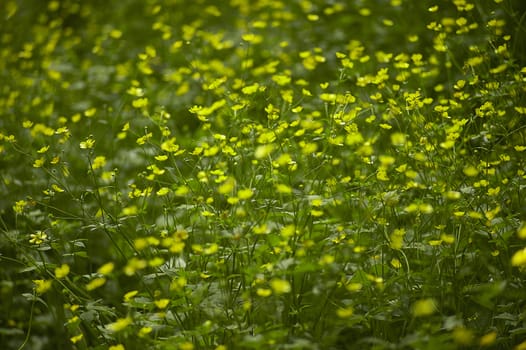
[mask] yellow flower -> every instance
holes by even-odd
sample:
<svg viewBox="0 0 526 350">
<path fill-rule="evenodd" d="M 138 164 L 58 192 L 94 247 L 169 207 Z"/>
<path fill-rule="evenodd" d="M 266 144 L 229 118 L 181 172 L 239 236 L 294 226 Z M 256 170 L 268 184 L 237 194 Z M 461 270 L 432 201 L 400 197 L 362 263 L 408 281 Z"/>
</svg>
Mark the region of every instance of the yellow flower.
<svg viewBox="0 0 526 350">
<path fill-rule="evenodd" d="M 243 94 L 248 95 L 249 95 L 253 94 L 259 90 L 260 86 L 258 83 L 254 83 L 254 84 L 247 86 L 243 87 L 242 90 Z"/>
<path fill-rule="evenodd" d="M 253 192 L 251 189 L 247 188 L 248 189 L 242 189 L 238 191 L 237 195 L 240 200 L 245 200 L 251 198 L 253 194 Z M 526 228 L 525 231 L 526 233 Z"/>
<path fill-rule="evenodd" d="M 38 150 L 37 149 L 37 153 L 41 153 L 40 154 L 47 152 L 49 150 L 50 146 L 45 146 L 43 147 Z"/>
<path fill-rule="evenodd" d="M 52 280 L 33 280 L 33 281 L 35 285 L 35 290 L 38 295 L 43 294 L 52 288 Z"/>
<path fill-rule="evenodd" d="M 71 318 L 67 320 L 67 324 L 75 324 L 79 322 L 80 320 L 81 319 L 77 316 L 75 316 L 71 317 Z"/>
<path fill-rule="evenodd" d="M 413 315 L 416 317 L 423 317 L 431 315 L 436 312 L 436 303 L 434 299 L 430 298 L 425 298 L 427 299 L 422 299 L 418 300 L 413 304 L 412 309 Z"/>
<path fill-rule="evenodd" d="M 395 146 L 401 146 L 405 145 L 406 141 L 406 135 L 402 133 L 397 132 L 392 134 L 391 135 L 391 143 Z"/>
<path fill-rule="evenodd" d="M 69 274 L 70 270 L 70 268 L 67 264 L 63 264 L 59 267 L 55 268 L 55 275 L 57 279 L 60 279 L 65 277 Z"/>
<path fill-rule="evenodd" d="M 92 168 L 94 169 L 103 168 L 106 163 L 106 157 L 104 156 L 97 156 L 93 161 Z"/>
<path fill-rule="evenodd" d="M 232 177 L 228 177 L 218 188 L 218 192 L 221 194 L 228 194 L 232 192 L 234 190 L 236 183 L 235 179 Z"/>
<path fill-rule="evenodd" d="M 526 265 L 526 248 L 523 248 L 515 253 L 512 257 L 511 262 L 512 266 L 521 266 Z"/>
<path fill-rule="evenodd" d="M 54 191 L 57 192 L 61 193 L 65 191 L 65 190 L 58 186 L 59 185 L 53 184 L 51 185 L 53 186 L 51 186 Z"/>
<path fill-rule="evenodd" d="M 353 292 L 361 290 L 363 287 L 362 283 L 353 282 L 345 284 L 345 287 L 348 291 Z"/>
<path fill-rule="evenodd" d="M 264 288 L 259 288 L 256 290 L 256 294 L 259 296 L 263 297 L 267 297 L 271 295 L 272 294 L 272 290 Z"/>
<path fill-rule="evenodd" d="M 440 238 L 444 243 L 449 244 L 453 244 L 455 241 L 455 236 L 453 235 L 442 233 L 444 234 L 441 234 Z"/>
<path fill-rule="evenodd" d="M 86 289 L 87 291 L 91 291 L 98 288 L 102 286 L 106 283 L 106 278 L 102 277 L 100 277 L 94 279 L 87 284 L 86 285 Z"/>
<path fill-rule="evenodd" d="M 353 308 L 351 307 L 346 307 L 344 308 L 340 308 L 336 310 L 337 316 L 341 318 L 347 318 L 353 315 Z"/>
<path fill-rule="evenodd" d="M 161 188 L 155 193 L 159 196 L 163 196 L 169 193 L 170 191 L 171 190 L 167 187 L 163 187 Z"/>
<path fill-rule="evenodd" d="M 271 154 L 275 147 L 272 143 L 268 144 L 260 145 L 256 148 L 254 155 L 255 158 L 258 159 L 262 159 L 267 157 Z"/>
<path fill-rule="evenodd" d="M 162 299 L 154 301 L 155 305 L 160 309 L 162 309 L 166 308 L 169 304 L 170 303 L 170 299 Z"/>
<path fill-rule="evenodd" d="M 24 200 L 18 200 L 20 201 L 16 201 L 14 206 L 13 207 L 14 212 L 17 214 L 21 214 L 24 210 L 28 203 Z"/>
<path fill-rule="evenodd" d="M 165 151 L 170 153 L 174 153 L 178 151 L 180 147 L 176 143 L 176 139 L 177 138 L 173 137 L 165 141 L 161 144 L 161 149 Z"/>
<path fill-rule="evenodd" d="M 29 243 L 33 244 L 38 245 L 42 244 L 47 238 L 48 237 L 46 233 L 42 231 L 38 231 L 33 234 L 30 234 L 30 238 Z"/>
<path fill-rule="evenodd" d="M 79 147 L 82 149 L 89 149 L 93 148 L 94 144 L 95 144 L 95 140 L 91 138 L 88 138 L 84 141 L 80 142 Z"/>
<path fill-rule="evenodd" d="M 175 242 L 169 247 L 169 251 L 173 253 L 179 253 L 183 251 L 185 247 L 185 242 Z"/>
<path fill-rule="evenodd" d="M 405 229 L 395 229 L 391 235 L 390 236 L 390 247 L 393 249 L 398 250 L 402 249 L 404 241 Z"/>
<path fill-rule="evenodd" d="M 336 258 L 332 255 L 326 254 L 320 258 L 319 263 L 321 265 L 328 265 L 333 263 L 335 259 Z"/>
<path fill-rule="evenodd" d="M 194 347 L 193 343 L 189 342 L 185 342 L 179 345 L 179 349 L 184 350 L 193 350 L 194 348 Z"/>
<path fill-rule="evenodd" d="M 141 337 L 144 337 L 153 331 L 154 330 L 150 327 L 145 326 L 140 329 L 138 334 L 140 338 Z"/>
<path fill-rule="evenodd" d="M 132 101 L 132 106 L 135 108 L 139 108 L 146 107 L 148 104 L 148 98 L 144 97 L 143 98 L 139 98 Z"/>
<path fill-rule="evenodd" d="M 488 346 L 492 345 L 495 341 L 497 337 L 497 332 L 495 331 L 493 331 L 486 334 L 481 337 L 479 342 L 480 346 Z"/>
<path fill-rule="evenodd" d="M 148 261 L 148 265 L 152 267 L 157 267 L 162 265 L 165 261 L 162 257 L 161 257 L 158 256 L 153 258 Z"/>
<path fill-rule="evenodd" d="M 33 162 L 33 167 L 38 168 L 42 167 L 45 163 L 45 158 L 43 157 L 40 158 L 35 160 L 34 164 Z"/>
<path fill-rule="evenodd" d="M 464 174 L 469 177 L 473 177 L 479 174 L 478 169 L 473 166 L 466 166 L 463 170 Z"/>
<path fill-rule="evenodd" d="M 431 204 L 425 203 L 423 203 L 419 205 L 419 211 L 422 213 L 427 214 L 431 214 L 434 210 L 433 206 Z"/>
<path fill-rule="evenodd" d="M 111 332 L 114 333 L 119 332 L 123 330 L 133 322 L 132 318 L 128 316 L 129 317 L 124 318 L 120 318 L 116 321 L 112 323 L 106 325 L 106 329 Z"/>
<path fill-rule="evenodd" d="M 119 345 L 110 346 L 109 349 L 110 350 L 125 350 L 125 347 L 121 344 L 117 344 Z"/>
<path fill-rule="evenodd" d="M 145 260 L 134 257 L 129 260 L 127 264 L 124 268 L 124 272 L 127 276 L 131 276 L 134 275 L 137 270 L 139 270 L 143 269 L 147 267 L 147 263 Z"/>
<path fill-rule="evenodd" d="M 84 115 L 87 117 L 91 117 L 94 116 L 97 110 L 97 109 L 93 107 L 93 108 L 88 109 L 84 111 Z"/>
<path fill-rule="evenodd" d="M 206 247 L 203 251 L 205 255 L 211 255 L 217 252 L 219 247 L 218 244 L 214 243 L 213 243 Z"/>
<path fill-rule="evenodd" d="M 396 270 L 397 269 L 401 268 L 402 265 L 398 258 L 393 258 L 390 263 L 392 267 L 393 266 Z"/>
<path fill-rule="evenodd" d="M 107 275 L 111 273 L 113 271 L 114 267 L 114 263 L 113 262 L 109 262 L 98 268 L 97 272 L 103 275 Z"/>
<path fill-rule="evenodd" d="M 284 194 L 288 194 L 292 193 L 292 188 L 284 184 L 277 184 L 275 187 L 277 192 L 280 193 Z"/>
<path fill-rule="evenodd" d="M 473 342 L 474 338 L 473 332 L 470 330 L 464 327 L 458 327 L 453 330 L 453 337 L 456 344 L 468 346 L 469 345 Z"/>
<path fill-rule="evenodd" d="M 273 291 L 277 294 L 283 294 L 288 293 L 291 291 L 291 287 L 290 283 L 286 280 L 280 279 L 275 278 L 270 281 L 270 285 Z"/>
<path fill-rule="evenodd" d="M 257 226 L 256 225 L 253 229 L 253 232 L 256 234 L 266 234 L 270 232 L 270 231 L 267 224 L 265 223 L 262 224 Z"/>
<path fill-rule="evenodd" d="M 456 200 L 461 198 L 461 193 L 457 191 L 448 191 L 447 193 L 446 191 L 445 197 L 450 200 Z"/>
<path fill-rule="evenodd" d="M 134 291 L 127 292 L 124 296 L 123 298 L 125 302 L 129 302 L 134 297 L 138 294 L 138 291 L 136 290 L 132 290 Z"/>
<path fill-rule="evenodd" d="M 83 333 L 79 334 L 70 338 L 70 341 L 74 344 L 78 342 L 83 338 L 83 334 L 81 334 Z"/>
<path fill-rule="evenodd" d="M 289 224 L 281 229 L 281 235 L 283 235 L 285 237 L 289 237 L 293 236 L 296 232 L 296 226 L 292 224 Z"/>
<path fill-rule="evenodd" d="M 190 189 L 186 186 L 184 185 L 180 185 L 175 191 L 175 195 L 178 196 L 182 197 L 189 193 Z"/>
<path fill-rule="evenodd" d="M 187 283 L 187 279 L 183 277 L 178 277 L 171 282 L 170 286 L 170 290 L 173 291 L 179 291 L 183 289 L 186 285 Z"/>
</svg>

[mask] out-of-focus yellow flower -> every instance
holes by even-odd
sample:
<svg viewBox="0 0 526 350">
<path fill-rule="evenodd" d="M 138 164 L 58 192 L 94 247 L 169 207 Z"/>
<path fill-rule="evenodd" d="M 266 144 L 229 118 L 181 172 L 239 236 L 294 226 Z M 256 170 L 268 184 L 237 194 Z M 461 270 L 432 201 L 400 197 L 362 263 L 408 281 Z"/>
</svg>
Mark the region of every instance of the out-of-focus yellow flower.
<svg viewBox="0 0 526 350">
<path fill-rule="evenodd" d="M 55 268 L 55 275 L 57 279 L 61 279 L 65 277 L 69 274 L 70 270 L 70 268 L 67 264 L 63 264 L 59 267 Z"/>
<path fill-rule="evenodd" d="M 33 281 L 35 285 L 35 290 L 38 295 L 43 294 L 52 288 L 52 280 L 33 280 Z"/>
<path fill-rule="evenodd" d="M 512 257 L 511 262 L 512 266 L 522 266 L 526 265 L 526 248 L 523 248 L 515 253 Z"/>
<path fill-rule="evenodd" d="M 418 300 L 413 304 L 412 309 L 413 315 L 416 317 L 423 317 L 431 315 L 436 312 L 436 303 L 434 299 L 430 298 L 425 298 L 427 299 L 422 299 Z"/>
<path fill-rule="evenodd" d="M 270 285 L 273 291 L 277 294 L 281 294 L 288 293 L 291 291 L 291 287 L 290 283 L 286 280 L 280 279 L 275 278 L 270 281 Z"/>
<path fill-rule="evenodd" d="M 128 316 L 129 317 L 124 318 L 120 318 L 118 319 L 114 322 L 106 325 L 106 329 L 114 333 L 119 332 L 123 330 L 127 327 L 133 322 L 132 318 Z"/>
</svg>

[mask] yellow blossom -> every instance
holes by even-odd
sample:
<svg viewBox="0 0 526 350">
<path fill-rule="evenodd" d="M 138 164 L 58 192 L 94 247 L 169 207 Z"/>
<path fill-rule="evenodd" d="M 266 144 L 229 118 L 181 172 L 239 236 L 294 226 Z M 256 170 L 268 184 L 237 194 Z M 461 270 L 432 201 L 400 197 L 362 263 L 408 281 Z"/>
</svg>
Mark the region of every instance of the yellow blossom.
<svg viewBox="0 0 526 350">
<path fill-rule="evenodd" d="M 107 349 L 110 350 L 125 350 L 125 348 L 122 344 L 118 344 L 116 345 L 111 346 Z"/>
<path fill-rule="evenodd" d="M 482 336 L 479 341 L 480 346 L 491 346 L 495 341 L 497 337 L 497 333 L 496 331 L 492 331 Z"/>
<path fill-rule="evenodd" d="M 93 160 L 92 167 L 94 169 L 103 168 L 106 163 L 106 157 L 104 156 L 98 156 Z"/>
<path fill-rule="evenodd" d="M 463 170 L 464 174 L 469 177 L 473 177 L 479 174 L 478 169 L 473 166 L 466 166 Z"/>
<path fill-rule="evenodd" d="M 352 316 L 354 311 L 352 307 L 347 307 L 343 308 L 338 308 L 336 311 L 338 317 L 343 318 L 347 318 L 351 316 Z"/>
<path fill-rule="evenodd" d="M 148 98 L 144 97 L 143 98 L 139 98 L 132 101 L 132 106 L 137 109 L 145 107 L 148 105 Z"/>
<path fill-rule="evenodd" d="M 520 250 L 514 253 L 514 254 L 512 257 L 511 262 L 512 266 L 522 266 L 526 265 L 526 248 L 524 248 Z"/>
<path fill-rule="evenodd" d="M 36 293 L 40 295 L 45 293 L 46 292 L 51 289 L 52 285 L 52 280 L 33 280 L 33 282 L 35 285 L 35 289 Z"/>
<path fill-rule="evenodd" d="M 13 207 L 13 211 L 17 214 L 21 214 L 24 210 L 28 203 L 24 200 L 18 200 L 20 201 L 16 201 L 14 206 Z"/>
<path fill-rule="evenodd" d="M 251 198 L 253 194 L 253 192 L 251 189 L 247 188 L 246 189 L 242 189 L 237 192 L 237 195 L 240 200 L 245 200 Z"/>
<path fill-rule="evenodd" d="M 91 291 L 98 288 L 102 286 L 106 283 L 106 278 L 102 277 L 97 277 L 92 280 L 87 284 L 86 285 L 86 289 L 87 291 Z"/>
<path fill-rule="evenodd" d="M 128 292 L 123 296 L 123 300 L 126 302 L 128 302 L 132 300 L 138 293 L 137 289 L 132 291 Z"/>
<path fill-rule="evenodd" d="M 263 145 L 259 145 L 256 149 L 254 155 L 255 158 L 258 159 L 262 159 L 267 157 L 271 154 L 275 147 L 273 144 L 265 144 Z"/>
<path fill-rule="evenodd" d="M 187 342 L 189 341 L 185 342 L 184 342 L 179 345 L 179 349 L 182 350 L 193 350 L 194 348 L 194 346 L 192 342 Z"/>
<path fill-rule="evenodd" d="M 270 285 L 273 291 L 277 294 L 282 294 L 289 293 L 291 290 L 291 286 L 290 284 L 287 280 L 274 278 L 270 281 Z"/>
<path fill-rule="evenodd" d="M 57 279 L 61 279 L 65 277 L 69 274 L 70 270 L 70 268 L 67 264 L 63 264 L 59 267 L 55 268 L 55 276 Z"/>
<path fill-rule="evenodd" d="M 263 297 L 267 297 L 271 295 L 272 294 L 272 290 L 264 288 L 259 288 L 256 290 L 256 294 L 259 296 Z"/>
<path fill-rule="evenodd" d="M 171 190 L 167 187 L 163 187 L 161 188 L 155 193 L 159 196 L 164 196 L 168 194 Z"/>
<path fill-rule="evenodd" d="M 106 325 L 106 329 L 111 332 L 114 333 L 120 332 L 130 325 L 133 321 L 131 317 L 127 316 L 129 317 L 124 318 L 120 318 L 118 319 L 114 322 Z"/>
<path fill-rule="evenodd" d="M 74 344 L 78 343 L 79 341 L 83 339 L 83 334 L 81 333 L 77 335 L 70 338 L 70 341 Z"/>
<path fill-rule="evenodd" d="M 37 245 L 40 245 L 46 241 L 48 237 L 46 233 L 42 231 L 37 231 L 33 234 L 30 234 L 30 238 L 29 243 Z"/>
<path fill-rule="evenodd" d="M 393 258 L 390 263 L 392 267 L 393 266 L 396 269 L 402 268 L 400 267 L 402 266 L 400 261 L 398 260 L 400 259 L 394 258 Z"/>
<path fill-rule="evenodd" d="M 165 308 L 169 305 L 170 301 L 170 299 L 161 299 L 159 300 L 155 300 L 154 302 L 156 306 L 160 309 L 164 309 Z"/>
<path fill-rule="evenodd" d="M 456 327 L 453 331 L 453 338 L 455 342 L 456 343 L 460 345 L 466 346 L 471 345 L 474 339 L 474 336 L 472 331 L 464 327 Z"/>
<path fill-rule="evenodd" d="M 399 132 L 391 134 L 391 143 L 395 146 L 402 146 L 406 144 L 406 135 L 402 133 L 397 133 Z"/>
<path fill-rule="evenodd" d="M 292 192 L 292 188 L 287 185 L 283 184 L 276 184 L 275 188 L 278 193 L 287 194 L 291 194 Z"/>
<path fill-rule="evenodd" d="M 89 109 L 88 109 L 84 111 L 84 115 L 87 117 L 93 117 L 95 114 L 97 110 L 96 108 L 91 108 Z"/>
<path fill-rule="evenodd" d="M 142 338 L 151 333 L 154 330 L 150 327 L 146 326 L 140 329 L 138 333 L 138 336 Z"/>
<path fill-rule="evenodd" d="M 95 140 L 92 138 L 88 138 L 84 141 L 80 142 L 79 146 L 80 146 L 81 149 L 89 149 L 93 148 L 94 144 L 95 144 Z"/>
<path fill-rule="evenodd" d="M 413 304 L 412 309 L 413 315 L 416 317 L 423 317 L 431 315 L 436 312 L 436 303 L 434 299 L 430 298 L 425 298 L 427 299 L 422 299 L 418 300 Z"/>
<path fill-rule="evenodd" d="M 35 160 L 33 164 L 33 167 L 37 168 L 41 168 L 45 163 L 45 158 L 43 157 L 40 158 Z"/>
<path fill-rule="evenodd" d="M 111 273 L 113 271 L 114 267 L 115 266 L 113 262 L 109 262 L 98 268 L 97 272 L 103 275 L 107 275 Z"/>
</svg>

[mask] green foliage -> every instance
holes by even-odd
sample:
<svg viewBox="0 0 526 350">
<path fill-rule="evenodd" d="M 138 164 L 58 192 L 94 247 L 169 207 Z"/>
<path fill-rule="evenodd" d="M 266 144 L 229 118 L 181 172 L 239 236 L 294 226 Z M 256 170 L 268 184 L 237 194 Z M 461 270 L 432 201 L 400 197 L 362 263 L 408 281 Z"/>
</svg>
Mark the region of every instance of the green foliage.
<svg viewBox="0 0 526 350">
<path fill-rule="evenodd" d="M 8 1 L 0 3 L 0 190 L 0 343 L 4 349 L 334 349 L 526 349 L 525 273 L 526 259 L 526 204 L 522 196 L 526 185 L 526 79 L 524 7 L 520 1 L 483 1 L 451 0 L 439 2 L 399 0 L 343 1 L 90 1 Z"/>
</svg>

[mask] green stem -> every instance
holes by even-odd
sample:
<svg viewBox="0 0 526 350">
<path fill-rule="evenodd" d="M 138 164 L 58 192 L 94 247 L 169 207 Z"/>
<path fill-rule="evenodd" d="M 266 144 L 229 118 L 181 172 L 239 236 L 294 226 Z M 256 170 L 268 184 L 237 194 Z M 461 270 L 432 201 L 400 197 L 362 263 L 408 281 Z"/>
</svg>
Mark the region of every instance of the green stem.
<svg viewBox="0 0 526 350">
<path fill-rule="evenodd" d="M 34 292 L 33 295 L 30 313 L 29 323 L 27 333 L 25 338 L 23 342 L 18 349 L 19 350 L 23 349 L 26 345 L 29 340 L 31 332 L 33 318 L 34 306 L 37 298 L 36 296 L 36 292 Z"/>
</svg>

